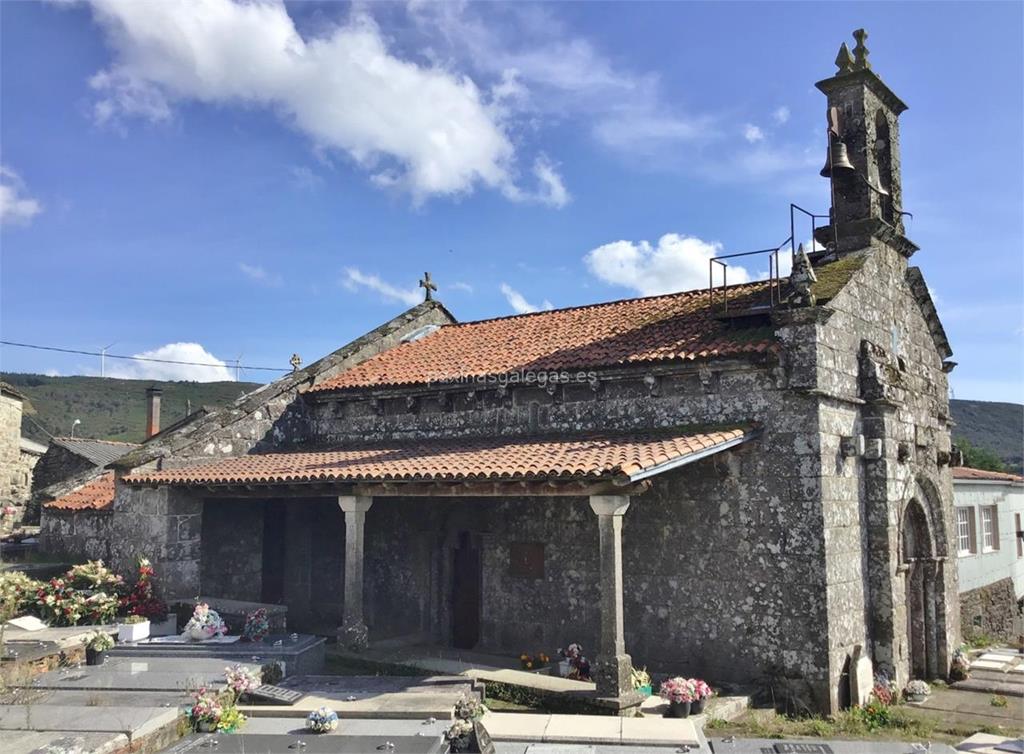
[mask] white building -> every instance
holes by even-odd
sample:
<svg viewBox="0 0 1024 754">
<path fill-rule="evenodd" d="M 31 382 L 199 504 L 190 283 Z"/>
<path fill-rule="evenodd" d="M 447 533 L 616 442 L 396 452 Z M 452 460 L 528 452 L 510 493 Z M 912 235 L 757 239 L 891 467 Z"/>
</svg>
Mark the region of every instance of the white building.
<svg viewBox="0 0 1024 754">
<path fill-rule="evenodd" d="M 953 469 L 956 522 L 956 546 L 958 557 L 962 625 L 965 635 L 981 634 L 1008 639 L 1014 639 L 1021 631 L 1017 602 L 1024 594 L 1024 476 L 958 467 Z"/>
</svg>

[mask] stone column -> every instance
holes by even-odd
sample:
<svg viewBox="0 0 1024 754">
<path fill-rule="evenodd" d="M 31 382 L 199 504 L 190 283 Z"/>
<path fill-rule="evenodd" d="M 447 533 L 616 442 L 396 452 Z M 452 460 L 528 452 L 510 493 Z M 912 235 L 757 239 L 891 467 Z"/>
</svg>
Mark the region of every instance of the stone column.
<svg viewBox="0 0 1024 754">
<path fill-rule="evenodd" d="M 363 602 L 363 573 L 365 516 L 373 501 L 371 497 L 339 496 L 338 503 L 345 516 L 345 559 L 343 620 L 338 636 L 339 643 L 352 651 L 360 651 L 366 648 L 368 640 L 368 631 L 364 621 Z"/>
<path fill-rule="evenodd" d="M 631 675 L 631 658 L 625 651 L 624 636 L 623 580 L 622 567 L 622 546 L 621 542 L 622 518 L 630 504 L 629 497 L 624 495 L 591 495 L 590 504 L 598 519 L 600 563 L 600 641 L 593 671 L 598 693 L 602 697 L 621 697 L 632 690 Z"/>
</svg>

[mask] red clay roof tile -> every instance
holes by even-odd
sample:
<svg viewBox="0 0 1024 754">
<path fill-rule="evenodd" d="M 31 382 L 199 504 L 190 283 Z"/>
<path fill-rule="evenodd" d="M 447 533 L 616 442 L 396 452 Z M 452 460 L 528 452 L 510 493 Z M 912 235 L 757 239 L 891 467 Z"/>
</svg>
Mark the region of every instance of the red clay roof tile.
<svg viewBox="0 0 1024 754">
<path fill-rule="evenodd" d="M 757 353 L 773 349 L 776 343 L 772 327 L 737 327 L 719 319 L 707 289 L 443 326 L 423 338 L 389 349 L 337 376 L 311 388 L 311 392 L 364 387 L 441 382 L 455 378 L 507 374 L 529 369 L 537 372 L 576 371 L 605 366 Z M 729 287 L 730 306 L 767 301 L 769 283 L 764 281 Z M 724 289 L 715 289 L 716 302 L 721 302 Z"/>
<path fill-rule="evenodd" d="M 1024 477 L 1010 473 L 983 470 L 966 467 L 953 467 L 952 471 L 954 479 L 971 480 L 1003 481 L 1020 483 L 1024 481 Z"/>
<path fill-rule="evenodd" d="M 73 491 L 44 505 L 47 508 L 61 510 L 105 510 L 110 508 L 113 504 L 115 492 L 114 476 L 113 472 L 108 472 Z"/>
<path fill-rule="evenodd" d="M 123 479 L 128 484 L 158 483 L 176 485 L 259 484 L 320 482 L 435 481 L 497 481 L 560 477 L 591 478 L 633 476 L 703 450 L 728 447 L 751 437 L 754 431 L 750 426 L 735 426 L 726 428 L 695 430 L 678 429 L 626 434 L 592 434 L 575 437 L 564 437 L 427 439 L 354 446 L 332 451 L 252 455 L 226 459 L 185 468 L 138 472 Z"/>
</svg>

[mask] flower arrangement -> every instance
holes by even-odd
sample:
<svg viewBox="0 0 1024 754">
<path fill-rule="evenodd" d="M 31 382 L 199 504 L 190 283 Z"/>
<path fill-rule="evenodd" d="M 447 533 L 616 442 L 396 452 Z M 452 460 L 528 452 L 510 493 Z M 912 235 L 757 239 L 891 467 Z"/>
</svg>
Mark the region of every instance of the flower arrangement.
<svg viewBox="0 0 1024 754">
<path fill-rule="evenodd" d="M 195 608 L 192 616 L 186 625 L 182 635 L 195 640 L 208 640 L 218 636 L 224 636 L 227 632 L 228 628 L 217 612 L 209 607 L 207 603 L 198 603 Z"/>
<path fill-rule="evenodd" d="M 232 667 L 225 668 L 225 679 L 227 687 L 234 695 L 236 699 L 246 694 L 250 693 L 260 686 L 262 682 L 259 674 L 242 666 L 237 664 Z"/>
<path fill-rule="evenodd" d="M 94 652 L 104 652 L 110 649 L 114 646 L 114 640 L 110 635 L 102 631 L 94 631 L 85 642 L 85 646 Z"/>
<path fill-rule="evenodd" d="M 131 615 L 141 616 L 156 622 L 162 621 L 166 618 L 168 611 L 167 604 L 155 596 L 155 572 L 149 560 L 141 557 L 138 562 L 138 574 L 136 583 L 131 592 L 124 602 L 124 606 Z"/>
<path fill-rule="evenodd" d="M 895 682 L 890 680 L 885 673 L 880 673 L 875 676 L 872 691 L 873 698 L 880 704 L 885 706 L 889 706 L 895 703 L 898 697 L 898 690 Z"/>
<path fill-rule="evenodd" d="M 525 653 L 521 654 L 519 658 L 521 666 L 524 670 L 531 670 L 547 666 L 550 662 L 551 658 L 542 651 L 536 655 L 530 655 Z"/>
<path fill-rule="evenodd" d="M 697 698 L 695 686 L 692 680 L 680 677 L 673 677 L 662 682 L 659 689 L 659 696 L 663 699 L 671 703 L 691 703 Z"/>
<path fill-rule="evenodd" d="M 931 690 L 929 684 L 921 680 L 911 680 L 904 689 L 904 695 L 909 699 L 915 701 L 920 701 L 929 695 Z"/>
<path fill-rule="evenodd" d="M 249 642 L 259 642 L 269 634 L 269 624 L 265 608 L 260 608 L 248 614 L 247 614 L 242 632 L 242 640 Z"/>
<path fill-rule="evenodd" d="M 952 680 L 964 680 L 969 677 L 970 665 L 970 661 L 964 647 L 959 647 L 954 652 L 951 664 L 950 676 Z"/>
<path fill-rule="evenodd" d="M 702 679 L 690 679 L 691 683 L 693 684 L 695 696 L 695 701 L 710 698 L 714 693 L 711 687 Z"/>
<path fill-rule="evenodd" d="M 649 696 L 651 685 L 651 677 L 645 668 L 640 669 L 632 668 L 631 673 L 631 679 L 633 690 L 646 690 L 646 692 Z"/>
<path fill-rule="evenodd" d="M 14 617 L 30 608 L 35 601 L 36 594 L 42 583 L 29 577 L 22 572 L 10 570 L 0 573 L 0 603 L 9 607 Z"/>
<path fill-rule="evenodd" d="M 105 566 L 102 560 L 96 560 L 77 565 L 68 570 L 64 577 L 72 588 L 80 590 L 101 591 L 116 594 L 124 585 L 123 578 Z"/>
<path fill-rule="evenodd" d="M 577 643 L 571 643 L 565 650 L 559 649 L 558 651 L 561 658 L 569 663 L 570 671 L 567 676 L 571 679 L 587 681 L 591 680 L 590 663 L 583 654 L 583 646 Z"/>
<path fill-rule="evenodd" d="M 265 664 L 261 668 L 261 676 L 264 683 L 272 685 L 278 683 L 284 676 L 284 672 L 281 663 L 276 661 L 272 661 Z"/>
<path fill-rule="evenodd" d="M 474 730 L 473 721 L 481 718 L 487 708 L 477 699 L 464 696 L 456 702 L 453 712 L 453 721 L 444 735 L 449 742 L 451 752 L 464 752 L 470 750 Z"/>
<path fill-rule="evenodd" d="M 212 693 L 208 692 L 206 688 L 201 688 L 192 694 L 193 702 L 186 714 L 192 727 L 197 730 L 215 730 L 219 724 L 224 711 L 218 696 Z"/>
<path fill-rule="evenodd" d="M 338 726 L 338 717 L 336 712 L 325 706 L 322 706 L 308 714 L 306 721 L 306 728 L 314 733 L 321 734 L 330 732 L 336 730 Z"/>
<path fill-rule="evenodd" d="M 117 611 L 119 600 L 114 594 L 101 591 L 90 593 L 85 590 L 76 589 L 67 578 L 53 578 L 38 587 L 34 604 L 35 611 L 41 619 L 55 626 L 71 626 L 84 622 L 98 624 L 108 623 L 112 621 Z"/>
</svg>

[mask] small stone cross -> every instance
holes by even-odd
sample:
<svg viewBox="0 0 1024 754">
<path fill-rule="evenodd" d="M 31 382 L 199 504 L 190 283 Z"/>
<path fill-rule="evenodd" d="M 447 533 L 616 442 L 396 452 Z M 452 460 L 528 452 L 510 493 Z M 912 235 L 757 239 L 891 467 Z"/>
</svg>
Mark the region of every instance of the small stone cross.
<svg viewBox="0 0 1024 754">
<path fill-rule="evenodd" d="M 855 61 L 854 66 L 857 70 L 866 69 L 870 69 L 871 65 L 868 59 L 869 51 L 864 42 L 868 37 L 868 33 L 862 28 L 854 31 L 853 36 L 857 43 L 853 52 Z"/>
<path fill-rule="evenodd" d="M 425 301 L 429 301 L 433 299 L 433 291 L 437 290 L 436 284 L 432 282 L 431 277 L 429 272 L 424 272 L 424 279 L 419 281 L 419 287 L 423 288 L 425 292 Z"/>
</svg>

